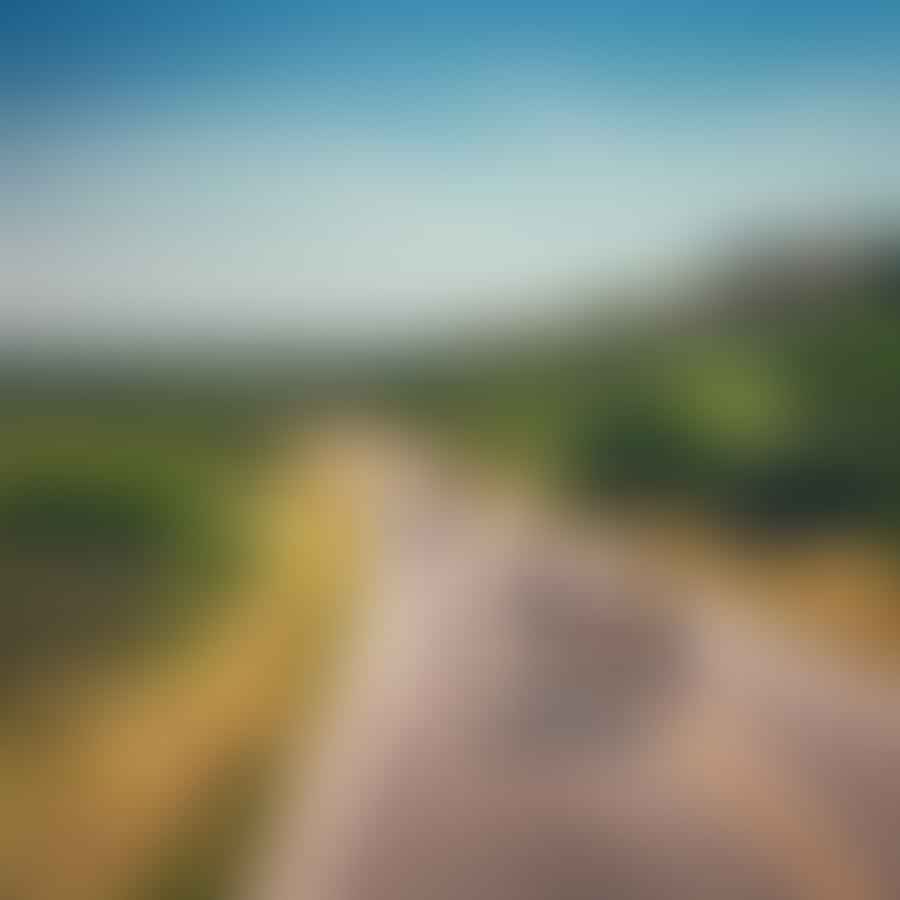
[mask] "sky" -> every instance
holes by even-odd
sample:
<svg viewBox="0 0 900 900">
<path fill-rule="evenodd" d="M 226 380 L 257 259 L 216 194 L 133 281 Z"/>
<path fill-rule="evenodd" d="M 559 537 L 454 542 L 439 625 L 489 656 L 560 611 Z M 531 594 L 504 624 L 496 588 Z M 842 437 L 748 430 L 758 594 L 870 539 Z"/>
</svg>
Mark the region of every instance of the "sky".
<svg viewBox="0 0 900 900">
<path fill-rule="evenodd" d="M 575 283 L 651 276 L 745 228 L 888 214 L 900 209 L 900 9 L 898 3 L 762 0 L 753 4 L 681 2 L 608 3 L 532 2 L 282 2 L 42 2 L 7 10 L 0 44 L 0 335 L 13 340 L 166 341 L 176 337 L 294 337 L 314 340 L 392 338 L 544 312 Z"/>
</svg>

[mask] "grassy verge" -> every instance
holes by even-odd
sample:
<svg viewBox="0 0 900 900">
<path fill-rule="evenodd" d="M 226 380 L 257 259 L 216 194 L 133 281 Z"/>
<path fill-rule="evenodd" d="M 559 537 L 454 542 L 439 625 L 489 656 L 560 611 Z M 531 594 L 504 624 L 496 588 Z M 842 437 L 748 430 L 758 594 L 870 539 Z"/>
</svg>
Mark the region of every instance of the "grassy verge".
<svg viewBox="0 0 900 900">
<path fill-rule="evenodd" d="M 73 632 L 37 630 L 27 679 L 20 680 L 21 709 L 43 708 L 40 727 L 0 729 L 0 785 L 9 788 L 0 818 L 0 850 L 10 882 L 2 895 L 26 900 L 206 900 L 227 895 L 265 799 L 272 761 L 286 735 L 313 721 L 327 682 L 327 668 L 346 620 L 338 599 L 347 594 L 354 572 L 353 501 L 333 453 L 289 449 L 244 480 L 227 515 L 238 516 L 248 546 L 240 577 L 209 580 L 205 611 L 190 628 L 164 630 L 170 639 L 139 646 L 119 638 L 109 643 L 116 653 L 98 652 L 96 644 L 77 641 L 60 651 Z M 72 492 L 25 479 L 10 492 L 20 550 L 58 553 L 61 548 L 85 559 L 83 521 L 94 522 L 90 550 L 114 547 L 113 558 L 119 560 L 122 511 L 137 520 L 140 539 L 156 535 L 160 495 L 141 491 L 103 494 L 103 503 L 72 504 Z M 147 636 L 146 622 L 166 617 L 173 597 L 189 602 L 182 532 L 150 545 L 165 556 L 169 538 L 179 549 L 166 573 L 168 591 L 148 599 L 153 611 L 134 632 Z M 110 627 L 120 638 L 129 632 L 114 601 L 125 595 L 110 590 Z M 52 642 L 49 656 L 34 655 L 41 640 Z M 110 486 L 110 466 L 98 466 L 102 483 Z M 55 599 L 73 594 L 57 583 Z M 69 471 L 67 485 L 87 483 Z M 7 593 L 4 602 L 13 607 L 17 598 Z M 66 498 L 49 516 L 47 508 Z M 174 492 L 179 505 L 186 494 Z"/>
</svg>

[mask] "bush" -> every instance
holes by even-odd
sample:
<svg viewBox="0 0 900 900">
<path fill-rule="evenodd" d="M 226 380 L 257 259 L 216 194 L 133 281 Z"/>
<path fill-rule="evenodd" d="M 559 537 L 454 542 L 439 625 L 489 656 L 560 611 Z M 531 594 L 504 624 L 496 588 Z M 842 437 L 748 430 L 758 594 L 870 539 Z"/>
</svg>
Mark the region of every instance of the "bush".
<svg viewBox="0 0 900 900">
<path fill-rule="evenodd" d="M 230 572 L 238 551 L 227 527 L 226 511 L 209 480 L 178 467 L 176 459 L 152 453 L 128 454 L 93 449 L 90 454 L 37 454 L 7 464 L 0 472 L 0 652 L 6 666 L 16 669 L 62 656 L 121 649 L 192 619 Z"/>
<path fill-rule="evenodd" d="M 563 477 L 574 497 L 592 500 L 608 495 L 661 495 L 673 492 L 683 493 L 696 489 L 698 479 L 703 477 L 701 455 L 680 428 L 659 410 L 637 405 L 623 407 L 584 424 L 576 430 Z"/>
<path fill-rule="evenodd" d="M 877 516 L 880 499 L 876 479 L 854 462 L 811 450 L 799 451 L 778 454 L 757 464 L 736 472 L 722 499 L 726 511 L 743 523 L 769 531 L 806 530 L 837 525 L 862 525 L 872 522 Z"/>
</svg>

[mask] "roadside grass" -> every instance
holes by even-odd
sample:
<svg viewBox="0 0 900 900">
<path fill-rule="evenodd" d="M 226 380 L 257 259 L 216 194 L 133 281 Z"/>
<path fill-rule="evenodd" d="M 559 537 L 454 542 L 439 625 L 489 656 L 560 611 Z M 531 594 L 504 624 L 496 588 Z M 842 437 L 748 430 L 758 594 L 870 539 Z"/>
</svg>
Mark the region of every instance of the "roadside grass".
<svg viewBox="0 0 900 900">
<path fill-rule="evenodd" d="M 19 686 L 20 707 L 32 715 L 40 708 L 39 723 L 0 731 L 0 784 L 5 790 L 0 826 L 0 870 L 6 879 L 0 894 L 19 900 L 205 900 L 224 897 L 239 871 L 267 793 L 271 763 L 289 739 L 292 753 L 323 695 L 335 641 L 345 627 L 338 598 L 346 595 L 354 577 L 353 501 L 330 451 L 317 453 L 291 444 L 274 460 L 261 461 L 250 479 L 228 473 L 233 494 L 229 514 L 238 517 L 249 546 L 241 578 L 218 580 L 203 615 L 190 627 L 170 633 L 171 640 L 106 656 L 82 646 L 57 658 L 45 658 Z"/>
</svg>

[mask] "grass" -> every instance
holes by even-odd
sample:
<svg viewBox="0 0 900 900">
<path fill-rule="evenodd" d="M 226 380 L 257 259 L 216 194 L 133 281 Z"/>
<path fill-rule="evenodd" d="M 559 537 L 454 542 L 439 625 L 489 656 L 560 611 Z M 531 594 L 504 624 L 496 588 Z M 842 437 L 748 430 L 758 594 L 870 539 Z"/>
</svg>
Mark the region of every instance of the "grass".
<svg viewBox="0 0 900 900">
<path fill-rule="evenodd" d="M 64 664 L 38 666 L 20 689 L 24 709 L 43 708 L 40 729 L 0 729 L 0 786 L 10 788 L 0 821 L 0 853 L 12 860 L 4 871 L 15 881 L 3 895 L 18 900 L 202 900 L 223 896 L 265 797 L 270 762 L 288 731 L 295 740 L 297 726 L 314 721 L 328 682 L 327 668 L 335 655 L 334 643 L 346 629 L 345 609 L 338 602 L 351 585 L 355 570 L 354 511 L 346 474 L 332 451 L 297 450 L 293 445 L 259 467 L 230 514 L 238 516 L 249 543 L 241 578 L 216 582 L 207 611 L 195 627 L 180 631 L 180 638 L 104 659 L 84 644 L 71 649 Z M 33 505 L 34 493 L 12 491 L 9 507 L 29 548 L 57 551 L 59 534 L 78 543 L 75 508 L 104 524 L 91 532 L 91 546 L 109 549 L 107 527 L 139 511 L 140 535 L 156 534 L 156 512 L 146 517 L 145 494 L 126 492 L 111 503 L 75 503 L 54 484 L 49 505 L 65 494 L 64 516 L 53 515 L 50 544 L 45 528 L 33 529 L 34 506 L 46 516 L 45 500 Z M 117 532 L 111 545 L 119 551 Z"/>
</svg>

